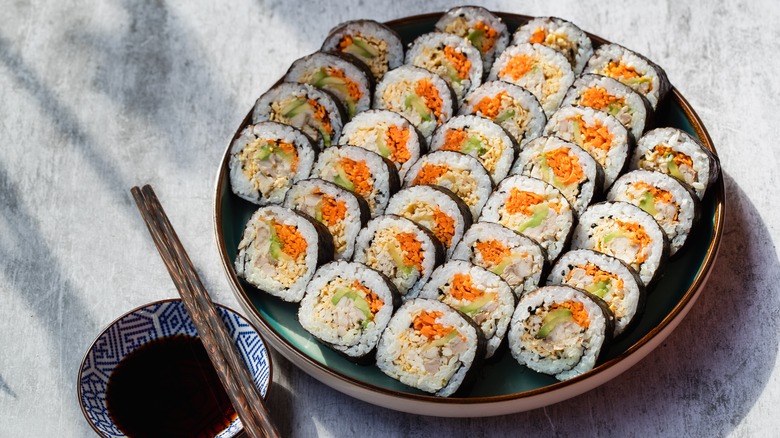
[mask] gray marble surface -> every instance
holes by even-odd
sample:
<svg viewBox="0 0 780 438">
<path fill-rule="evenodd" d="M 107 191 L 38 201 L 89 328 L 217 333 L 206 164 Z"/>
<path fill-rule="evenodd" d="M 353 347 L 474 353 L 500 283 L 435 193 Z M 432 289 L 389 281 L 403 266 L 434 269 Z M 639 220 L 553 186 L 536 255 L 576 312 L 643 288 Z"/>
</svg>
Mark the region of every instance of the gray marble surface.
<svg viewBox="0 0 780 438">
<path fill-rule="evenodd" d="M 222 4 L 217 2 L 5 0 L 0 7 L 0 383 L 0 437 L 76 437 L 93 435 L 76 404 L 75 381 L 82 354 L 103 326 L 128 309 L 176 293 L 133 204 L 128 188 L 139 183 L 153 183 L 209 290 L 219 302 L 238 308 L 220 266 L 211 221 L 214 182 L 217 167 L 229 138 L 258 95 L 270 86 L 293 60 L 318 48 L 329 27 L 354 17 L 384 20 L 451 7 L 446 1 L 369 3 L 364 1 L 240 0 Z M 588 4 L 572 1 L 486 2 L 491 9 L 535 15 L 554 15 L 570 19 L 583 28 L 641 52 L 658 62 L 702 117 L 721 155 L 728 198 L 728 211 L 720 256 L 709 284 L 691 313 L 662 345 L 629 371 L 589 393 L 543 409 L 495 418 L 443 419 L 398 413 L 355 400 L 312 380 L 278 355 L 269 406 L 285 436 L 703 436 L 777 436 L 780 425 L 780 366 L 777 361 L 780 313 L 777 202 L 772 188 L 780 187 L 780 156 L 776 138 L 780 39 L 780 7 L 773 1 L 738 2 L 694 0 L 687 2 L 610 1 Z"/>
</svg>

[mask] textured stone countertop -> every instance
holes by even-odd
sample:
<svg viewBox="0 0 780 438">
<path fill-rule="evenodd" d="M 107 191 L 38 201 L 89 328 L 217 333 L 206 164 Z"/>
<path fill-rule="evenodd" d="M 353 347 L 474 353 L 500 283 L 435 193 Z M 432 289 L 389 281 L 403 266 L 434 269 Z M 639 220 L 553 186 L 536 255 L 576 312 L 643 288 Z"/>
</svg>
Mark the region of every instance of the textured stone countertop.
<svg viewBox="0 0 780 438">
<path fill-rule="evenodd" d="M 128 193 L 133 184 L 152 183 L 215 301 L 239 308 L 221 267 L 213 235 L 212 208 L 215 174 L 230 137 L 259 94 L 274 82 L 294 59 L 316 50 L 330 27 L 348 19 L 369 18 L 381 21 L 453 7 L 445 1 L 398 0 L 377 5 L 366 1 L 245 0 L 218 2 L 108 0 L 95 2 L 6 0 L 0 8 L 0 395 L 0 437 L 80 437 L 93 435 L 76 404 L 76 373 L 86 348 L 105 324 L 131 308 L 177 294 Z M 692 311 L 664 343 L 626 373 L 584 395 L 538 410 L 493 418 L 445 419 L 399 413 L 352 399 L 312 379 L 275 353 L 274 388 L 268 404 L 285 436 L 362 437 L 409 436 L 777 436 L 780 425 L 780 366 L 777 361 L 780 313 L 779 208 L 774 192 L 780 185 L 780 147 L 777 143 L 780 57 L 780 7 L 777 2 L 667 1 L 656 3 L 629 0 L 598 2 L 491 1 L 484 5 L 494 10 L 568 18 L 584 29 L 643 53 L 664 67 L 672 81 L 701 116 L 721 156 L 728 202 L 722 247 L 710 281 Z"/>
</svg>

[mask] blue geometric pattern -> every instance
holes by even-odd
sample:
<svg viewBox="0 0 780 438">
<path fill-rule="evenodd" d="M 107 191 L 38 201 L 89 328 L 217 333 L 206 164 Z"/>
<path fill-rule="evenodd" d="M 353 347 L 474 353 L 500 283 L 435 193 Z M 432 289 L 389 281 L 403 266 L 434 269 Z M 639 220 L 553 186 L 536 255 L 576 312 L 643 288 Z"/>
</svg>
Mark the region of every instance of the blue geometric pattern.
<svg viewBox="0 0 780 438">
<path fill-rule="evenodd" d="M 87 355 L 80 371 L 79 395 L 89 421 L 106 436 L 113 438 L 126 437 L 114 424 L 107 411 L 105 396 L 106 388 L 109 376 L 121 359 L 144 343 L 154 339 L 181 334 L 197 336 L 197 332 L 181 300 L 173 300 L 151 305 L 135 311 L 123 317 L 101 334 Z M 256 386 L 264 396 L 270 384 L 270 371 L 268 351 L 257 333 L 244 318 L 219 306 L 218 311 L 252 376 Z M 216 438 L 231 438 L 242 428 L 239 418 L 219 434 Z"/>
</svg>

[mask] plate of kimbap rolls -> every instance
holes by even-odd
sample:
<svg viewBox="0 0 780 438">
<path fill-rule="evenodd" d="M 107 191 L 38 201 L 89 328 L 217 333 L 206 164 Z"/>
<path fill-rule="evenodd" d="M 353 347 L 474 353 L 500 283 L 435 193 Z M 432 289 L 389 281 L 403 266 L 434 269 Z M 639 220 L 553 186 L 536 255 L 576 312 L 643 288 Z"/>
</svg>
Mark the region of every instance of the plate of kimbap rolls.
<svg viewBox="0 0 780 438">
<path fill-rule="evenodd" d="M 273 348 L 309 375 L 346 394 L 380 406 L 416 414 L 459 417 L 499 415 L 537 408 L 581 394 L 628 370 L 662 342 L 688 313 L 701 293 L 718 252 L 725 213 L 725 194 L 718 156 L 703 123 L 660 66 L 639 53 L 596 36 L 563 19 L 492 12 L 480 7 L 462 6 L 444 12 L 404 18 L 385 23 L 359 19 L 337 25 L 324 38 L 320 51 L 300 56 L 271 88 L 260 95 L 228 145 L 218 171 L 214 212 L 217 243 L 224 269 L 238 299 Z"/>
</svg>

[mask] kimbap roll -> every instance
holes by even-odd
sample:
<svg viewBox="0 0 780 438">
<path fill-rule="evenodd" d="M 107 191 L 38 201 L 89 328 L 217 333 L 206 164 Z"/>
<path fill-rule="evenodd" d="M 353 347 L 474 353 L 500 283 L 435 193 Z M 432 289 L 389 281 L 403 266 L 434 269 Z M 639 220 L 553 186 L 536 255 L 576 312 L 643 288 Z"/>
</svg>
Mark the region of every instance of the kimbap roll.
<svg viewBox="0 0 780 438">
<path fill-rule="evenodd" d="M 451 88 L 441 77 L 424 69 L 409 65 L 405 65 L 388 72 L 377 86 L 373 104 L 375 109 L 385 109 L 399 113 L 415 125 L 426 138 L 430 137 L 435 128 L 452 117 L 457 106 L 457 100 Z"/>
<path fill-rule="evenodd" d="M 545 273 L 546 264 L 546 254 L 544 250 L 538 243 L 499 224 L 488 222 L 479 222 L 471 226 L 457 246 L 452 256 L 452 260 L 465 260 L 482 267 L 499 276 L 511 286 L 516 298 L 538 287 Z"/>
<path fill-rule="evenodd" d="M 485 339 L 481 329 L 472 322 L 466 315 L 439 301 L 418 298 L 407 301 L 398 309 L 383 333 L 378 346 L 376 356 L 378 368 L 387 375 L 407 385 L 441 397 L 453 395 L 461 387 L 466 388 L 473 379 L 485 353 Z"/>
<path fill-rule="evenodd" d="M 538 289 L 522 297 L 512 318 L 510 330 L 507 336 L 510 350 L 513 356 L 520 364 L 538 372 L 551 375 L 562 381 L 575 377 L 591 370 L 610 341 L 613 330 L 613 318 L 605 303 L 600 299 L 584 291 L 568 286 L 548 286 Z"/>
<path fill-rule="evenodd" d="M 405 299 L 416 297 L 423 285 L 428 279 L 436 266 L 444 262 L 444 247 L 429 230 L 406 218 L 394 215 L 384 215 L 371 220 L 357 237 L 354 261 L 363 263 L 387 276 Z"/>
<path fill-rule="evenodd" d="M 463 101 L 464 97 L 482 83 L 483 69 L 480 52 L 467 41 L 455 35 L 439 32 L 433 32 L 419 36 L 412 44 L 406 54 L 406 63 L 418 67 L 423 68 L 443 78 L 452 88 L 459 102 Z"/>
<path fill-rule="evenodd" d="M 512 44 L 516 45 L 525 43 L 540 44 L 551 48 L 564 55 L 570 64 L 575 74 L 579 75 L 583 70 L 588 60 L 593 54 L 592 42 L 585 32 L 571 22 L 555 17 L 537 17 L 519 27 L 513 35 Z"/>
<path fill-rule="evenodd" d="M 467 97 L 460 111 L 461 115 L 473 114 L 490 119 L 505 129 L 515 140 L 521 146 L 526 142 L 541 135 L 546 121 L 545 113 L 535 96 L 521 87 L 500 81 L 491 81 L 483 84 Z"/>
<path fill-rule="evenodd" d="M 289 302 L 299 302 L 303 296 L 306 285 L 312 277 L 317 267 L 332 260 L 334 254 L 332 237 L 323 225 L 290 209 L 278 206 L 266 206 L 258 209 L 251 217 L 247 224 L 238 247 L 238 252 L 235 263 L 236 274 L 260 290 Z"/>
<path fill-rule="evenodd" d="M 376 153 L 359 147 L 346 145 L 328 148 L 319 155 L 312 172 L 312 176 L 332 182 L 346 189 L 354 192 L 367 201 L 372 217 L 382 214 L 391 195 L 398 190 L 399 184 L 398 174 L 393 164 Z"/>
<path fill-rule="evenodd" d="M 446 188 L 456 195 L 468 205 L 473 217 L 477 217 L 491 192 L 493 187 L 492 179 L 479 160 L 463 153 L 450 151 L 436 151 L 423 156 L 411 167 L 404 180 L 404 188 L 419 185 L 436 185 Z"/>
<path fill-rule="evenodd" d="M 628 163 L 628 158 L 633 146 L 633 137 L 625 127 L 614 117 L 606 113 L 587 107 L 569 106 L 561 108 L 552 115 L 545 128 L 544 135 L 551 135 L 576 144 L 588 152 L 602 167 L 604 171 L 604 189 L 609 188 Z"/>
<path fill-rule="evenodd" d="M 430 230 L 434 235 L 445 247 L 447 258 L 451 255 L 457 243 L 472 223 L 472 217 L 469 207 L 459 198 L 450 191 L 442 187 L 427 185 L 419 185 L 400 190 L 390 199 L 385 214 L 393 214 L 407 218 Z"/>
<path fill-rule="evenodd" d="M 335 249 L 334 260 L 350 260 L 354 251 L 354 242 L 360 230 L 368 221 L 370 217 L 370 212 L 366 201 L 354 193 L 330 182 L 320 179 L 315 178 L 301 181 L 291 187 L 286 196 L 284 206 L 301 212 L 318 221 L 324 225 L 332 235 Z"/>
<path fill-rule="evenodd" d="M 645 293 L 644 286 L 635 271 L 616 258 L 594 251 L 581 249 L 568 252 L 562 255 L 551 271 L 547 279 L 547 285 L 567 285 L 584 290 L 604 300 L 615 318 L 614 333 L 615 338 L 637 321 L 643 309 Z"/>
<path fill-rule="evenodd" d="M 466 315 L 481 328 L 486 340 L 486 351 L 485 358 L 492 357 L 502 342 L 508 328 L 514 309 L 516 299 L 509 285 L 497 275 L 483 268 L 461 260 L 452 260 L 436 269 L 430 279 L 425 285 L 420 293 L 420 298 L 436 299 L 458 310 Z"/>
<path fill-rule="evenodd" d="M 601 193 L 603 182 L 603 169 L 586 151 L 574 144 L 555 137 L 539 137 L 526 144 L 515 163 L 510 173 L 535 177 L 551 184 L 562 192 L 577 214 L 581 214 L 594 198 L 598 197 Z"/>
<path fill-rule="evenodd" d="M 555 50 L 540 44 L 524 43 L 507 47 L 493 65 L 487 80 L 500 80 L 517 85 L 531 92 L 539 101 L 547 116 L 551 115 L 560 105 L 568 89 L 575 80 L 575 75 L 569 62 L 562 54 Z"/>
<path fill-rule="evenodd" d="M 404 53 L 403 45 L 397 33 L 385 25 L 372 20 L 356 20 L 343 23 L 331 30 L 323 43 L 321 50 L 348 54 L 356 57 L 367 66 L 377 80 L 381 79 L 386 72 L 403 64 Z"/>
<path fill-rule="evenodd" d="M 690 135 L 678 129 L 672 128 L 657 128 L 644 135 L 639 141 L 631 162 L 631 169 L 637 169 L 656 170 L 670 175 L 691 187 L 702 200 L 708 188 L 718 179 L 720 170 L 717 158 L 696 139 Z"/>
<path fill-rule="evenodd" d="M 639 207 L 653 217 L 664 230 L 669 240 L 670 250 L 670 255 L 674 255 L 685 243 L 698 215 L 698 199 L 694 193 L 677 180 L 670 176 L 660 172 L 641 170 L 636 170 L 627 173 L 617 180 L 607 196 L 607 201 L 621 201 L 630 203 Z"/>
<path fill-rule="evenodd" d="M 640 278 L 646 287 L 650 287 L 657 274 L 669 255 L 669 246 L 667 236 L 652 216 L 637 206 L 623 202 L 603 202 L 589 207 L 581 216 L 572 238 L 572 249 L 591 249 L 617 258 L 638 272 Z"/>
<path fill-rule="evenodd" d="M 466 39 L 480 52 L 483 62 L 483 71 L 488 72 L 496 56 L 506 48 L 509 38 L 509 34 L 506 26 L 500 18 L 485 8 L 476 6 L 463 6 L 449 9 L 435 25 L 436 30 L 456 35 Z"/>
<path fill-rule="evenodd" d="M 617 44 L 605 44 L 600 46 L 589 60 L 584 72 L 606 76 L 619 81 L 646 97 L 653 109 L 657 108 L 658 104 L 670 90 L 671 86 L 664 70 L 643 56 Z"/>
<path fill-rule="evenodd" d="M 516 144 L 513 139 L 502 127 L 490 120 L 482 117 L 471 115 L 455 116 L 436 130 L 431 140 L 430 148 L 432 151 L 439 150 L 448 150 L 468 154 L 478 159 L 492 177 L 493 181 L 499 181 L 506 177 L 509 172 L 516 153 Z"/>
<path fill-rule="evenodd" d="M 364 363 L 372 362 L 376 346 L 395 309 L 400 306 L 400 297 L 392 284 L 379 273 L 361 264 L 341 261 L 327 264 L 319 268 L 307 287 L 298 311 L 298 319 L 302 327 L 322 342 L 355 362 Z"/>
<path fill-rule="evenodd" d="M 518 233 L 523 234 L 537 242 L 545 249 L 548 261 L 555 261 L 568 242 L 574 223 L 574 214 L 570 205 L 563 194 L 553 186 L 541 180 L 521 175 L 514 175 L 503 180 L 487 201 L 479 220 L 498 223 Z"/>
<path fill-rule="evenodd" d="M 230 166 L 230 179 L 233 192 L 240 197 L 256 204 L 261 205 L 280 203 L 288 190 L 295 182 L 308 177 L 314 163 L 315 153 L 311 140 L 299 130 L 290 126 L 274 122 L 262 122 L 245 128 L 231 146 Z"/>
<path fill-rule="evenodd" d="M 425 140 L 416 128 L 404 117 L 394 112 L 385 110 L 369 110 L 359 114 L 346 124 L 339 140 L 339 144 L 357 146 L 377 153 L 394 163 L 399 173 L 399 177 L 403 178 L 408 169 L 425 151 Z"/>
<path fill-rule="evenodd" d="M 307 84 L 302 84 L 285 82 L 275 86 L 261 96 L 255 104 L 252 119 L 254 124 L 265 121 L 274 121 L 293 126 L 301 130 L 314 140 L 320 150 L 336 144 L 340 135 L 345 115 L 342 106 L 332 94 Z"/>
<path fill-rule="evenodd" d="M 290 82 L 306 83 L 331 92 L 340 102 L 347 111 L 347 119 L 352 118 L 359 112 L 370 109 L 373 89 L 373 76 L 364 65 L 351 62 L 348 58 L 324 52 L 317 52 L 294 61 L 283 80 Z"/>
</svg>

